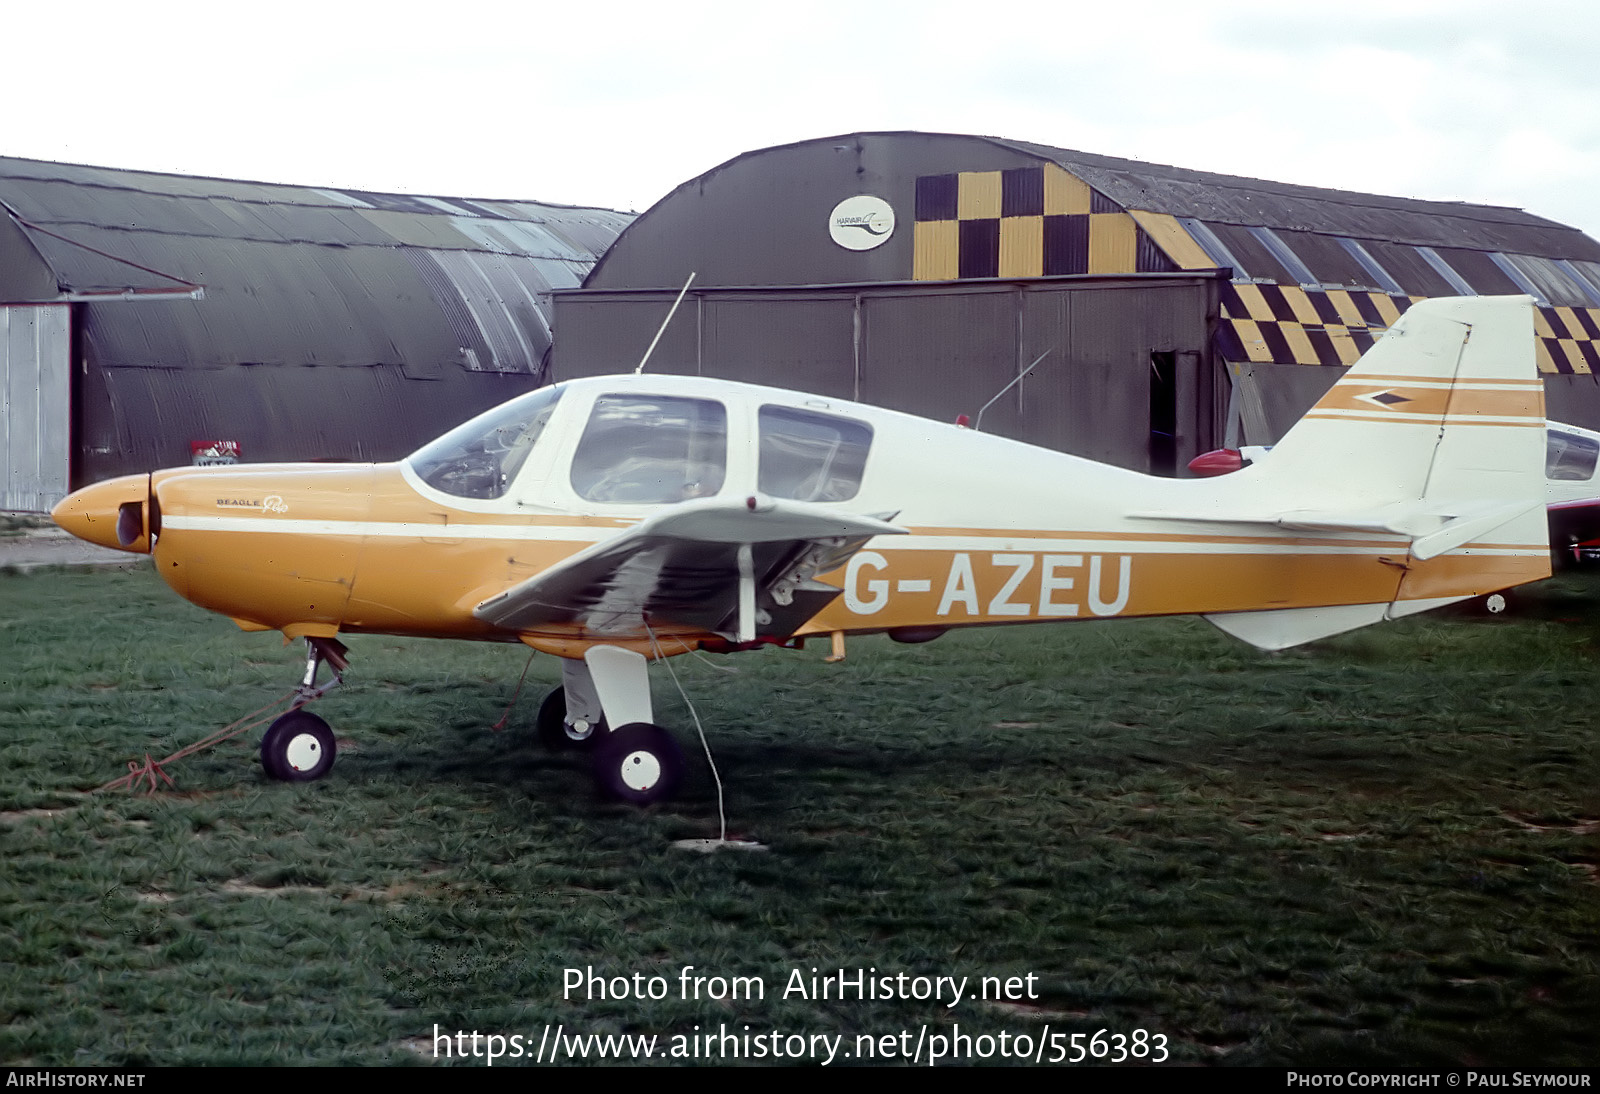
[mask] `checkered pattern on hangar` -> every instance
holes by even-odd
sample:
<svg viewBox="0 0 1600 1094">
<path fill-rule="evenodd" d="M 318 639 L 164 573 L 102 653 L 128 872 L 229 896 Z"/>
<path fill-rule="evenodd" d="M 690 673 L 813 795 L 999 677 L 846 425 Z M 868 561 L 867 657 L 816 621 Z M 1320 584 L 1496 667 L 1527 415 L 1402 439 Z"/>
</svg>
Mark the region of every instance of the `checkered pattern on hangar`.
<svg viewBox="0 0 1600 1094">
<path fill-rule="evenodd" d="M 1125 209 L 1055 163 L 1036 167 L 922 176 L 916 180 L 913 279 L 1023 278 L 1071 274 L 1119 274 L 1215 268 L 1213 261 L 1172 215 Z M 1316 289 L 1241 279 L 1223 287 L 1218 347 L 1224 359 L 1239 362 L 1344 366 L 1353 364 L 1381 333 L 1421 297 L 1353 289 Z M 1539 369 L 1545 373 L 1600 374 L 1600 308 L 1538 307 L 1535 320 Z"/>
</svg>

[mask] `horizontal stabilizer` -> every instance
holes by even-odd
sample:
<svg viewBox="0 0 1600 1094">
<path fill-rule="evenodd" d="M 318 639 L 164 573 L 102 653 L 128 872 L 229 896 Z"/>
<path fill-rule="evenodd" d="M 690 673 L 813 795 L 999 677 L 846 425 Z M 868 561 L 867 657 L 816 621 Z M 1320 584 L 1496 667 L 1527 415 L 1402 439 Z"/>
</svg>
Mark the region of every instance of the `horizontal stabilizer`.
<svg viewBox="0 0 1600 1094">
<path fill-rule="evenodd" d="M 1418 538 L 1412 545 L 1412 556 L 1419 561 L 1426 561 L 1493 532 L 1520 517 L 1543 508 L 1543 499 L 1512 502 L 1493 506 L 1486 511 L 1474 515 L 1466 513 L 1458 515 L 1437 531 Z"/>
<path fill-rule="evenodd" d="M 1364 604 L 1207 614 L 1203 618 L 1225 632 L 1260 649 L 1276 651 L 1387 620 L 1392 620 L 1462 601 L 1468 597 L 1446 597 L 1401 601 L 1390 604 Z"/>
<path fill-rule="evenodd" d="M 1365 510 L 1326 510 L 1300 509 L 1267 511 L 1256 507 L 1245 508 L 1219 507 L 1205 512 L 1146 512 L 1130 514 L 1140 519 L 1196 524 L 1232 524 L 1321 533 L 1338 532 L 1360 532 L 1417 538 L 1442 529 L 1451 518 L 1448 514 L 1428 512 L 1418 502 L 1393 504 Z"/>
<path fill-rule="evenodd" d="M 1382 621 L 1387 617 L 1389 604 L 1381 603 L 1207 614 L 1205 619 L 1225 632 L 1262 650 L 1280 650 Z"/>
<path fill-rule="evenodd" d="M 1504 503 L 1468 502 L 1442 507 L 1433 502 L 1399 503 L 1361 512 L 1323 512 L 1301 509 L 1269 513 L 1237 513 L 1220 510 L 1209 513 L 1141 513 L 1133 515 L 1143 519 L 1191 523 L 1269 526 L 1293 531 L 1346 533 L 1351 532 L 1397 535 L 1412 540 L 1411 556 L 1424 562 L 1490 533 L 1500 527 L 1542 506 L 1542 500 L 1522 500 Z"/>
</svg>

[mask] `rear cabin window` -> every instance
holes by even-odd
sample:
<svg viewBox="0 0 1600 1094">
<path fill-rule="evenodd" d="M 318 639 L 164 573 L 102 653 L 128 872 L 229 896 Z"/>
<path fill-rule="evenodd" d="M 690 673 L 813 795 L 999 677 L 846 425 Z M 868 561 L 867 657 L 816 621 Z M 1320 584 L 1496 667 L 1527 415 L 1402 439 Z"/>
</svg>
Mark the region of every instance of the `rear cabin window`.
<svg viewBox="0 0 1600 1094">
<path fill-rule="evenodd" d="M 721 490 L 726 474 L 726 410 L 720 402 L 679 397 L 636 395 L 605 395 L 597 398 L 572 462 L 571 483 L 576 493 L 585 500 L 613 503 L 669 503 L 714 495 Z"/>
<path fill-rule="evenodd" d="M 1600 443 L 1590 439 L 1552 429 L 1547 431 L 1546 479 L 1561 481 L 1583 481 L 1593 477 L 1600 454 Z"/>
<path fill-rule="evenodd" d="M 759 409 L 759 490 L 769 496 L 803 501 L 834 502 L 850 500 L 859 492 L 873 432 L 867 424 L 855 420 L 779 406 L 768 405 Z"/>
</svg>

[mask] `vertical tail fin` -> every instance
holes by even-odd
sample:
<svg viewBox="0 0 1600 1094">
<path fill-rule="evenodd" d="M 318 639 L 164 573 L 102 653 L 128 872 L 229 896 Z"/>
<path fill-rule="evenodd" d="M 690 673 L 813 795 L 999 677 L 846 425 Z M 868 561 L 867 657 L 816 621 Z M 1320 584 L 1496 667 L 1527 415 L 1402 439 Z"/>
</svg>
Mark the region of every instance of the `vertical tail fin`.
<svg viewBox="0 0 1600 1094">
<path fill-rule="evenodd" d="M 1544 475 L 1545 429 L 1542 382 L 1536 371 L 1531 298 L 1525 297 L 1436 298 L 1415 304 L 1260 462 L 1249 489 L 1259 505 L 1270 499 L 1295 499 L 1293 507 L 1280 504 L 1269 519 L 1283 527 L 1403 535 L 1410 546 L 1390 560 L 1397 577 L 1391 602 L 1207 616 L 1213 623 L 1255 644 L 1277 648 L 1543 578 L 1550 575 Z"/>
<path fill-rule="evenodd" d="M 1414 305 L 1274 448 L 1267 464 L 1269 477 L 1287 477 L 1325 506 L 1340 496 L 1361 504 L 1415 501 L 1429 497 L 1459 499 L 1473 496 L 1542 498 L 1544 447 L 1543 388 L 1535 366 L 1531 300 L 1526 297 L 1472 298 L 1431 299 Z"/>
</svg>

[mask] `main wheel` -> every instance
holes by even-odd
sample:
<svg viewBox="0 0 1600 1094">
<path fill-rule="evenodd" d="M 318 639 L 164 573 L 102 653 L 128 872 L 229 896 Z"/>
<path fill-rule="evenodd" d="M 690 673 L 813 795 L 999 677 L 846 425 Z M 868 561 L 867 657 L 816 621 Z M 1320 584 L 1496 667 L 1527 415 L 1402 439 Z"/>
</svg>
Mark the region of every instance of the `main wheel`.
<svg viewBox="0 0 1600 1094">
<path fill-rule="evenodd" d="M 262 765 L 268 776 L 276 780 L 302 782 L 318 780 L 332 768 L 336 754 L 335 740 L 329 725 L 317 715 L 303 710 L 294 710 L 283 715 L 273 722 L 264 735 L 260 752 Z"/>
<path fill-rule="evenodd" d="M 631 723 L 604 735 L 595 748 L 593 760 L 596 781 L 602 792 L 613 798 L 638 805 L 645 805 L 668 799 L 674 794 L 683 776 L 685 761 L 677 741 L 665 728 L 647 723 Z"/>
<path fill-rule="evenodd" d="M 541 703 L 536 720 L 537 733 L 542 746 L 551 751 L 560 751 L 571 748 L 587 749 L 605 734 L 604 720 L 580 730 L 567 723 L 565 689 L 559 686 L 549 693 Z"/>
</svg>

